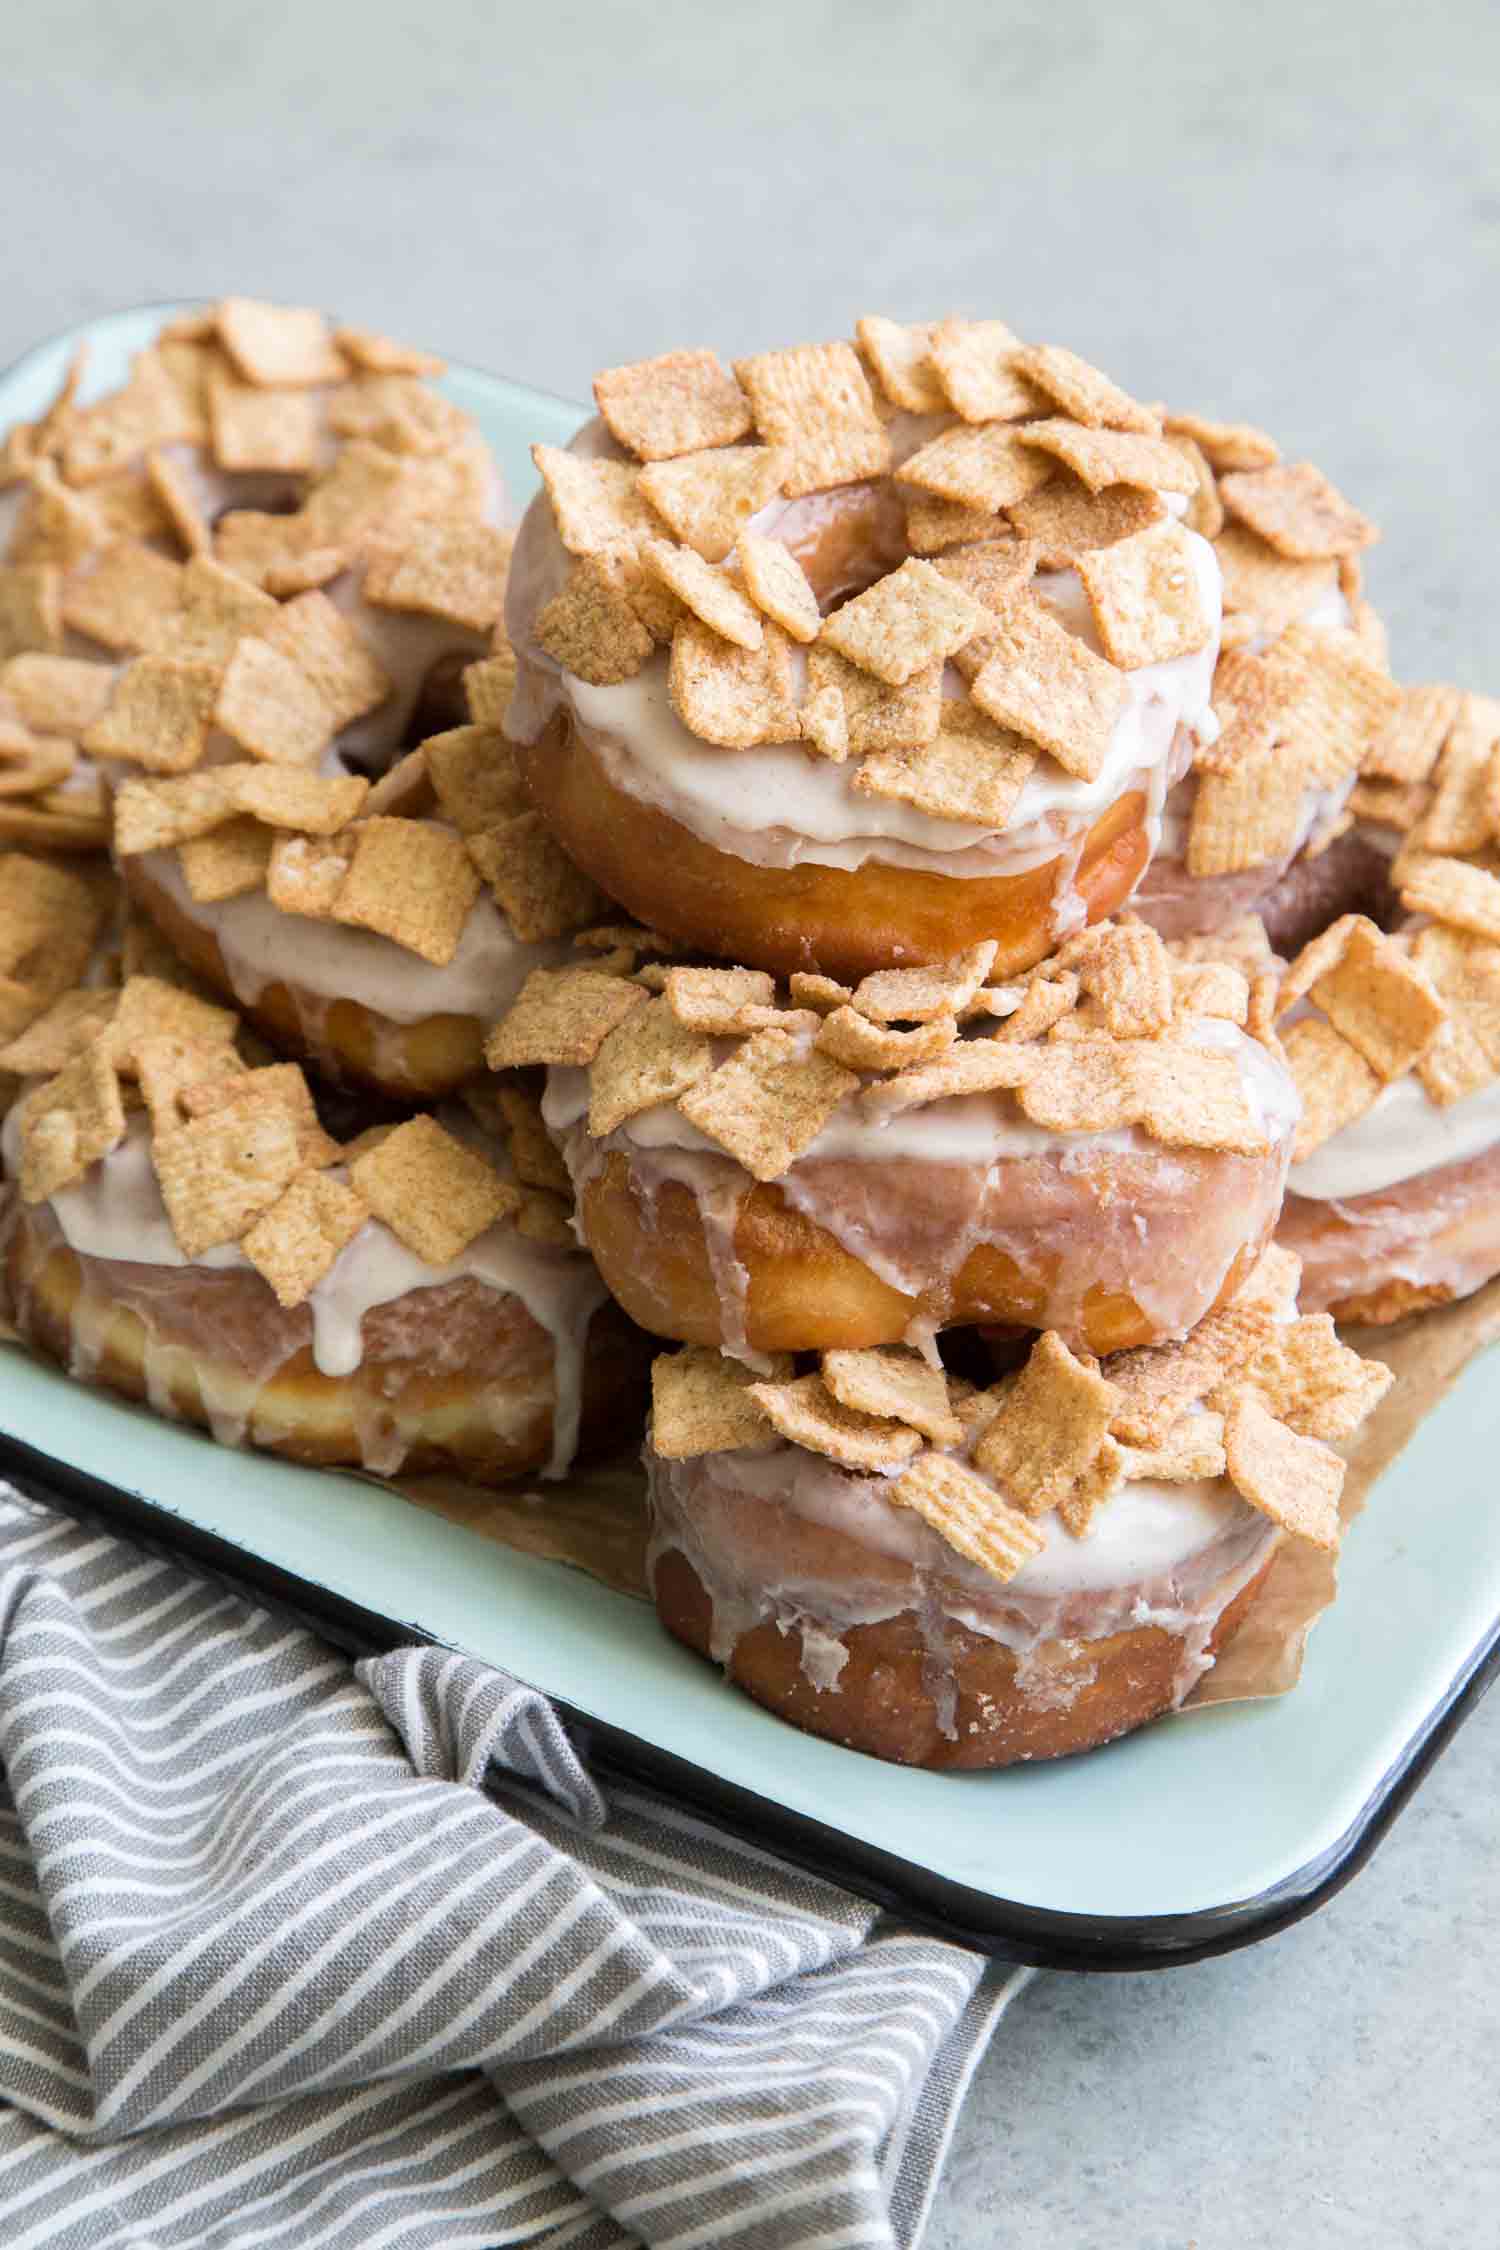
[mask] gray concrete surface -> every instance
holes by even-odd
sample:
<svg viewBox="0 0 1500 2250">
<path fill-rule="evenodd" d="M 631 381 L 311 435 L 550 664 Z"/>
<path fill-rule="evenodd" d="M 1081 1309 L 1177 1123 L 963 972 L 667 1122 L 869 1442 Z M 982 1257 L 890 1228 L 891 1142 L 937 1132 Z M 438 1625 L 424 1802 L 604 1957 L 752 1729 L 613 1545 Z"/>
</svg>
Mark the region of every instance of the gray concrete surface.
<svg viewBox="0 0 1500 2250">
<path fill-rule="evenodd" d="M 856 312 L 986 311 L 1089 352 L 1141 393 L 1260 420 L 1331 473 L 1387 527 L 1371 573 L 1402 672 L 1497 687 L 1500 316 L 1500 12 L 1478 0 L 1421 9 L 1387 0 L 1267 0 L 1244 10 L 1167 0 L 1101 6 L 950 0 L 947 7 L 767 0 L 759 12 L 668 0 L 655 7 L 314 0 L 50 0 L 26 9 L 0 7 L 0 167 L 6 246 L 0 357 L 83 315 L 138 300 L 225 288 L 319 302 L 558 392 L 583 394 L 593 366 L 700 339 L 733 350 L 845 332 Z M 1324 1914 L 1257 1951 L 1166 1977 L 1036 1983 L 980 2071 L 933 2225 L 930 2250 L 1240 2250 L 1244 2245 L 1479 2246 L 1499 2239 L 1496 2166 L 1500 1704 L 1474 1721 L 1369 1872 Z"/>
</svg>

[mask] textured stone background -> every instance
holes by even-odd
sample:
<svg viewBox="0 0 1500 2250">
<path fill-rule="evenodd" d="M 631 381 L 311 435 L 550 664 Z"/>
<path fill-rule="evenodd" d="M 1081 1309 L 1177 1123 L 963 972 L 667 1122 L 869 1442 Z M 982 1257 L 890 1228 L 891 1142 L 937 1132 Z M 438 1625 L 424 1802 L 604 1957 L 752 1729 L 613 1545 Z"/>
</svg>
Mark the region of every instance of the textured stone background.
<svg viewBox="0 0 1500 2250">
<path fill-rule="evenodd" d="M 1500 10 L 1474 0 L 1418 9 L 1389 0 L 1264 0 L 1252 7 L 949 0 L 945 7 L 766 0 L 758 14 L 708 5 L 499 7 L 455 0 L 396 9 L 377 0 L 122 0 L 6 8 L 0 42 L 0 167 L 7 248 L 0 358 L 85 315 L 138 300 L 238 290 L 324 304 L 548 389 L 584 396 L 592 367 L 687 341 L 737 350 L 845 332 L 857 312 L 988 311 L 1093 355 L 1141 394 L 1255 419 L 1323 466 L 1387 528 L 1370 573 L 1401 672 L 1500 688 L 1489 640 L 1500 603 L 1497 256 L 1500 246 Z M 1320 1917 L 1249 1953 L 1167 1976 L 1038 1982 L 1019 2004 L 978 2077 L 935 2216 L 930 2250 L 1214 2250 L 1255 2244 L 1444 2247 L 1495 2239 L 1500 1706 L 1470 1725 L 1369 1871 Z"/>
</svg>

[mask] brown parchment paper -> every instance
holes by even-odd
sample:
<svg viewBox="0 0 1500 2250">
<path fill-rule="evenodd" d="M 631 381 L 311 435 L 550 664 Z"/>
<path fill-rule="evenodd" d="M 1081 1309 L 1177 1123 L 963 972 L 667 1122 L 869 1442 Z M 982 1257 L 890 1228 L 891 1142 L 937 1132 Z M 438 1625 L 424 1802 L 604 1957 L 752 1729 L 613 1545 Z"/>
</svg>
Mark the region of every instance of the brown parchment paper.
<svg viewBox="0 0 1500 2250">
<path fill-rule="evenodd" d="M 616 1591 L 645 1600 L 646 1511 L 643 1472 L 632 1458 L 623 1458 L 572 1476 L 562 1484 L 492 1494 L 445 1477 L 393 1481 L 404 1498 L 518 1552 L 578 1568 Z M 1346 1339 L 1363 1354 L 1390 1365 L 1397 1380 L 1356 1439 L 1344 1450 L 1350 1466 L 1340 1509 L 1347 1529 L 1361 1511 L 1372 1487 L 1477 1353 L 1500 1336 L 1500 1279 L 1472 1297 L 1388 1329 L 1348 1330 Z M 1310 1630 L 1337 1591 L 1337 1561 L 1300 1542 L 1284 1541 L 1246 1623 L 1176 1716 L 1179 1721 L 1212 1704 L 1281 1695 L 1297 1683 Z"/>
</svg>

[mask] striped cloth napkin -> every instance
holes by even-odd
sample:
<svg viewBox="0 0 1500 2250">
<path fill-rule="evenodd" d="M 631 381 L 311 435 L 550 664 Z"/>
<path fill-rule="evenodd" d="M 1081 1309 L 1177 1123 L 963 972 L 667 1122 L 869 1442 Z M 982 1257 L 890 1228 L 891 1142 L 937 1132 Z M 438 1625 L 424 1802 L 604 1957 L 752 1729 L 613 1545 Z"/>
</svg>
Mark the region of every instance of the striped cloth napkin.
<svg viewBox="0 0 1500 2250">
<path fill-rule="evenodd" d="M 737 2250 L 905 2250 L 920 2238 L 966 2079 L 1024 1973 L 1001 1972 L 639 1795 L 600 1796 L 544 1698 L 475 1660 L 421 1647 L 354 1666 L 301 1627 L 0 1485 L 0 2240 L 7 2250 L 381 2250 L 735 2245 Z"/>
</svg>

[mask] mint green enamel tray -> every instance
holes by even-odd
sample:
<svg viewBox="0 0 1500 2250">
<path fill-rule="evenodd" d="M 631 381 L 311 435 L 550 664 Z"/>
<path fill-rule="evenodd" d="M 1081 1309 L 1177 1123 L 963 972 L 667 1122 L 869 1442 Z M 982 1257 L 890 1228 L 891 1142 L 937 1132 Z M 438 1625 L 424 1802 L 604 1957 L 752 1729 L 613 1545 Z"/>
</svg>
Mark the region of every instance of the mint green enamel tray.
<svg viewBox="0 0 1500 2250">
<path fill-rule="evenodd" d="M 967 1941 L 1010 1956 L 1071 1966 L 1136 1967 L 1190 1959 L 1262 1936 L 1324 1900 L 1361 1862 L 1494 1670 L 1500 1638 L 1500 1515 L 1491 1489 L 1500 1447 L 1500 1387 L 1489 1359 L 1475 1361 L 1377 1487 L 1344 1552 L 1341 1600 L 1315 1631 L 1296 1693 L 1165 1723 L 1085 1758 L 987 1776 L 940 1776 L 887 1767 L 779 1725 L 660 1632 L 649 1609 L 568 1569 L 518 1556 L 361 1481 L 237 1453 L 82 1387 L 13 1349 L 0 1349 L 0 1470 L 76 1509 L 175 1547 L 307 1612 L 343 1641 L 379 1645 L 415 1633 L 502 1665 L 565 1704 L 595 1760 Z M 582 410 L 477 371 L 454 369 L 445 387 L 481 424 L 518 504 L 534 486 L 528 444 L 566 439 Z M 109 388 L 165 314 L 156 307 L 103 319 L 36 350 L 0 381 L 0 427 L 40 411 L 79 340 L 91 346 L 89 390 Z"/>
</svg>

